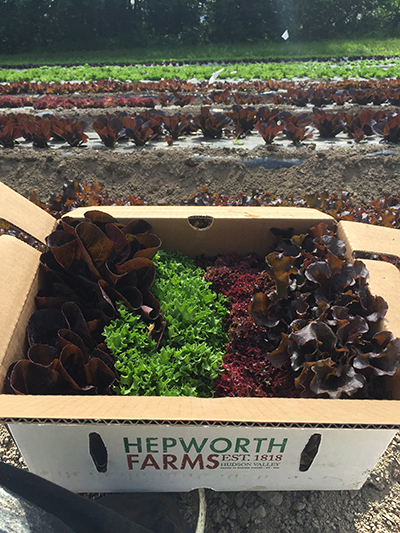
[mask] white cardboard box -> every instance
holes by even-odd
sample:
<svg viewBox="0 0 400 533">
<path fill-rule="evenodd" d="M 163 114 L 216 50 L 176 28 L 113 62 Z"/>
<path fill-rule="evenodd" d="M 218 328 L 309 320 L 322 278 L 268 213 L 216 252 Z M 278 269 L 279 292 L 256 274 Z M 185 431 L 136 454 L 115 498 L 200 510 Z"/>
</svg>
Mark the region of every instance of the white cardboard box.
<svg viewBox="0 0 400 533">
<path fill-rule="evenodd" d="M 205 486 L 218 490 L 335 490 L 360 488 L 395 434 L 400 422 L 400 375 L 387 379 L 387 390 L 392 400 L 340 400 L 318 399 L 242 398 L 203 399 L 199 398 L 88 396 L 24 396 L 0 394 L 0 420 L 8 425 L 31 471 L 74 491 L 181 491 Z M 153 232 L 161 237 L 165 249 L 177 249 L 192 256 L 201 253 L 212 254 L 229 251 L 267 253 L 271 246 L 270 227 L 293 228 L 303 232 L 322 221 L 333 228 L 336 224 L 331 217 L 314 210 L 298 208 L 182 207 L 110 207 L 101 209 L 124 221 L 131 218 L 144 218 L 153 225 Z M 0 301 L 0 376 L 1 382 L 10 363 L 24 356 L 26 346 L 25 327 L 34 307 L 34 297 L 40 284 L 39 252 L 12 237 L 2 236 L 0 240 L 2 297 Z M 0 183 L 0 217 L 24 229 L 43 242 L 56 224 L 53 218 Z M 389 302 L 389 311 L 382 326 L 400 337 L 400 273 L 392 264 L 368 260 L 371 293 L 383 296 Z M 400 241 L 398 229 L 374 228 L 374 237 L 362 238 L 364 225 L 340 222 L 338 230 L 351 252 L 357 250 L 372 251 L 377 241 L 384 252 L 386 240 L 394 250 Z M 193 217 L 208 216 L 211 223 L 206 230 L 193 228 Z M 81 217 L 85 209 L 74 212 L 73 216 Z"/>
</svg>

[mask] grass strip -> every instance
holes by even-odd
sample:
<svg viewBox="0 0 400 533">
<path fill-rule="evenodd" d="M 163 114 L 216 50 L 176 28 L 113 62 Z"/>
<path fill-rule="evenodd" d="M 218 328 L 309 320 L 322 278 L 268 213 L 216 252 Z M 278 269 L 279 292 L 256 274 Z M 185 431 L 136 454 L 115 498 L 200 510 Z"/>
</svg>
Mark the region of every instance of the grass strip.
<svg viewBox="0 0 400 533">
<path fill-rule="evenodd" d="M 250 59 L 277 58 L 285 59 L 300 58 L 328 58 L 348 56 L 383 56 L 392 57 L 400 55 L 400 38 L 385 39 L 371 38 L 364 39 L 350 39 L 326 40 L 304 43 L 290 40 L 275 43 L 263 40 L 254 42 L 206 44 L 195 46 L 180 44 L 138 48 L 121 48 L 87 51 L 75 50 L 55 51 L 50 49 L 29 51 L 23 54 L 0 55 L 0 64 L 9 66 L 30 64 L 41 65 L 73 64 L 78 65 L 87 63 L 106 64 L 129 63 L 144 63 L 156 61 L 221 61 L 225 60 L 234 61 Z"/>
</svg>

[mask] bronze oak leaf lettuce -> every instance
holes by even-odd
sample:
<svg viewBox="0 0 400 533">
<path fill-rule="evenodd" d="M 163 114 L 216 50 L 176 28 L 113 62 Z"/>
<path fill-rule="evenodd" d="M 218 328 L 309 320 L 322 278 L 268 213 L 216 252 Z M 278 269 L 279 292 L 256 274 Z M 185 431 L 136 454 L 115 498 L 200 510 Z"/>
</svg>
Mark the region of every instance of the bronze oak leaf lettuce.
<svg viewBox="0 0 400 533">
<path fill-rule="evenodd" d="M 46 238 L 48 250 L 41 255 L 41 266 L 44 282 L 36 297 L 38 309 L 28 321 L 27 336 L 29 347 L 27 358 L 14 363 L 9 367 L 5 380 L 5 392 L 19 394 L 111 394 L 111 386 L 118 375 L 111 352 L 103 342 L 102 330 L 117 316 L 116 302 L 121 302 L 139 314 L 146 322 L 154 324 L 153 330 L 161 336 L 164 330 L 159 327 L 160 304 L 150 291 L 155 277 L 155 267 L 152 259 L 161 245 L 160 238 L 150 233 L 151 227 L 146 221 L 133 220 L 124 225 L 106 213 L 94 210 L 86 213 L 84 222 L 66 217 L 60 221 L 55 231 Z"/>
<path fill-rule="evenodd" d="M 384 389 L 379 380 L 384 376 L 394 375 L 400 367 L 400 339 L 396 338 L 389 332 L 379 330 L 379 325 L 387 310 L 387 305 L 383 298 L 369 294 L 367 281 L 368 271 L 361 261 L 348 262 L 345 258 L 345 245 L 334 236 L 323 223 L 310 229 L 308 236 L 295 236 L 293 230 L 272 230 L 278 241 L 275 250 L 265 258 L 275 279 L 275 291 L 254 294 L 249 310 L 250 316 L 258 326 L 264 327 L 268 343 L 274 347 L 265 354 L 273 366 L 279 369 L 289 359 L 292 370 L 296 373 L 295 384 L 301 391 L 302 397 L 327 397 L 331 398 L 352 397 L 382 398 Z"/>
</svg>

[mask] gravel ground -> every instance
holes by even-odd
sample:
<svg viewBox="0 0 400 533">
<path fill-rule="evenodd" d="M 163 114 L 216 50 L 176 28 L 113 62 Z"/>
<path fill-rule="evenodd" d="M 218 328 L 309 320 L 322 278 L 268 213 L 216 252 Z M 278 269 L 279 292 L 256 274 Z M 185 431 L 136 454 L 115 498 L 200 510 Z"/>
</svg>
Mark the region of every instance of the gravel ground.
<svg viewBox="0 0 400 533">
<path fill-rule="evenodd" d="M 365 533 L 370 532 L 377 533 L 400 532 L 400 434 L 399 432 L 381 458 L 362 489 L 358 491 L 310 491 L 222 492 L 206 491 L 207 509 L 207 517 L 205 533 L 321 533 Z M 26 465 L 6 427 L 0 424 L 0 460 L 26 470 Z M 183 517 L 195 529 L 198 511 L 198 491 L 173 495 Z M 95 500 L 102 495 L 84 495 Z"/>
</svg>

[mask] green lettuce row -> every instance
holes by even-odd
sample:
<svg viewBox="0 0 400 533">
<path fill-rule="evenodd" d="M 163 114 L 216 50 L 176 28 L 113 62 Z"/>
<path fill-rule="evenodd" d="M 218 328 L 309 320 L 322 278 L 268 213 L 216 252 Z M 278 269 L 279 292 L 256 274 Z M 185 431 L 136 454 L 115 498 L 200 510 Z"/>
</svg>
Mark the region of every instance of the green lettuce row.
<svg viewBox="0 0 400 533">
<path fill-rule="evenodd" d="M 169 253 L 160 250 L 154 260 L 157 270 L 156 278 L 152 288 L 153 295 L 160 301 L 162 314 L 167 323 L 167 328 L 157 351 L 155 342 L 149 335 L 149 328 L 137 313 L 129 310 L 122 304 L 118 304 L 119 317 L 103 330 L 106 342 L 116 358 L 116 367 L 121 375 L 119 382 L 113 389 L 117 394 L 128 395 L 190 396 L 213 397 L 213 382 L 220 374 L 225 345 L 228 341 L 227 333 L 223 325 L 223 319 L 227 313 L 226 299 L 210 291 L 210 284 L 204 280 L 202 270 L 197 268 L 191 260 L 176 252 Z"/>
<path fill-rule="evenodd" d="M 219 70 L 223 66 L 189 65 L 178 67 L 157 65 L 153 66 L 113 66 L 91 67 L 87 64 L 77 67 L 46 66 L 19 71 L 14 69 L 0 69 L 0 82 L 12 82 L 21 80 L 31 82 L 92 81 L 111 78 L 123 82 L 137 82 L 141 80 L 154 80 L 179 78 L 204 80 L 210 78 L 214 71 Z M 380 62 L 380 65 L 386 64 L 388 68 L 383 68 L 371 60 L 344 63 L 328 62 L 269 63 L 265 64 L 227 64 L 219 76 L 222 80 L 228 78 L 249 80 L 254 78 L 279 80 L 285 78 L 328 78 L 336 76 L 344 78 L 352 77 L 373 78 L 381 79 L 392 77 L 397 79 L 400 75 L 400 61 L 392 61 Z"/>
</svg>

